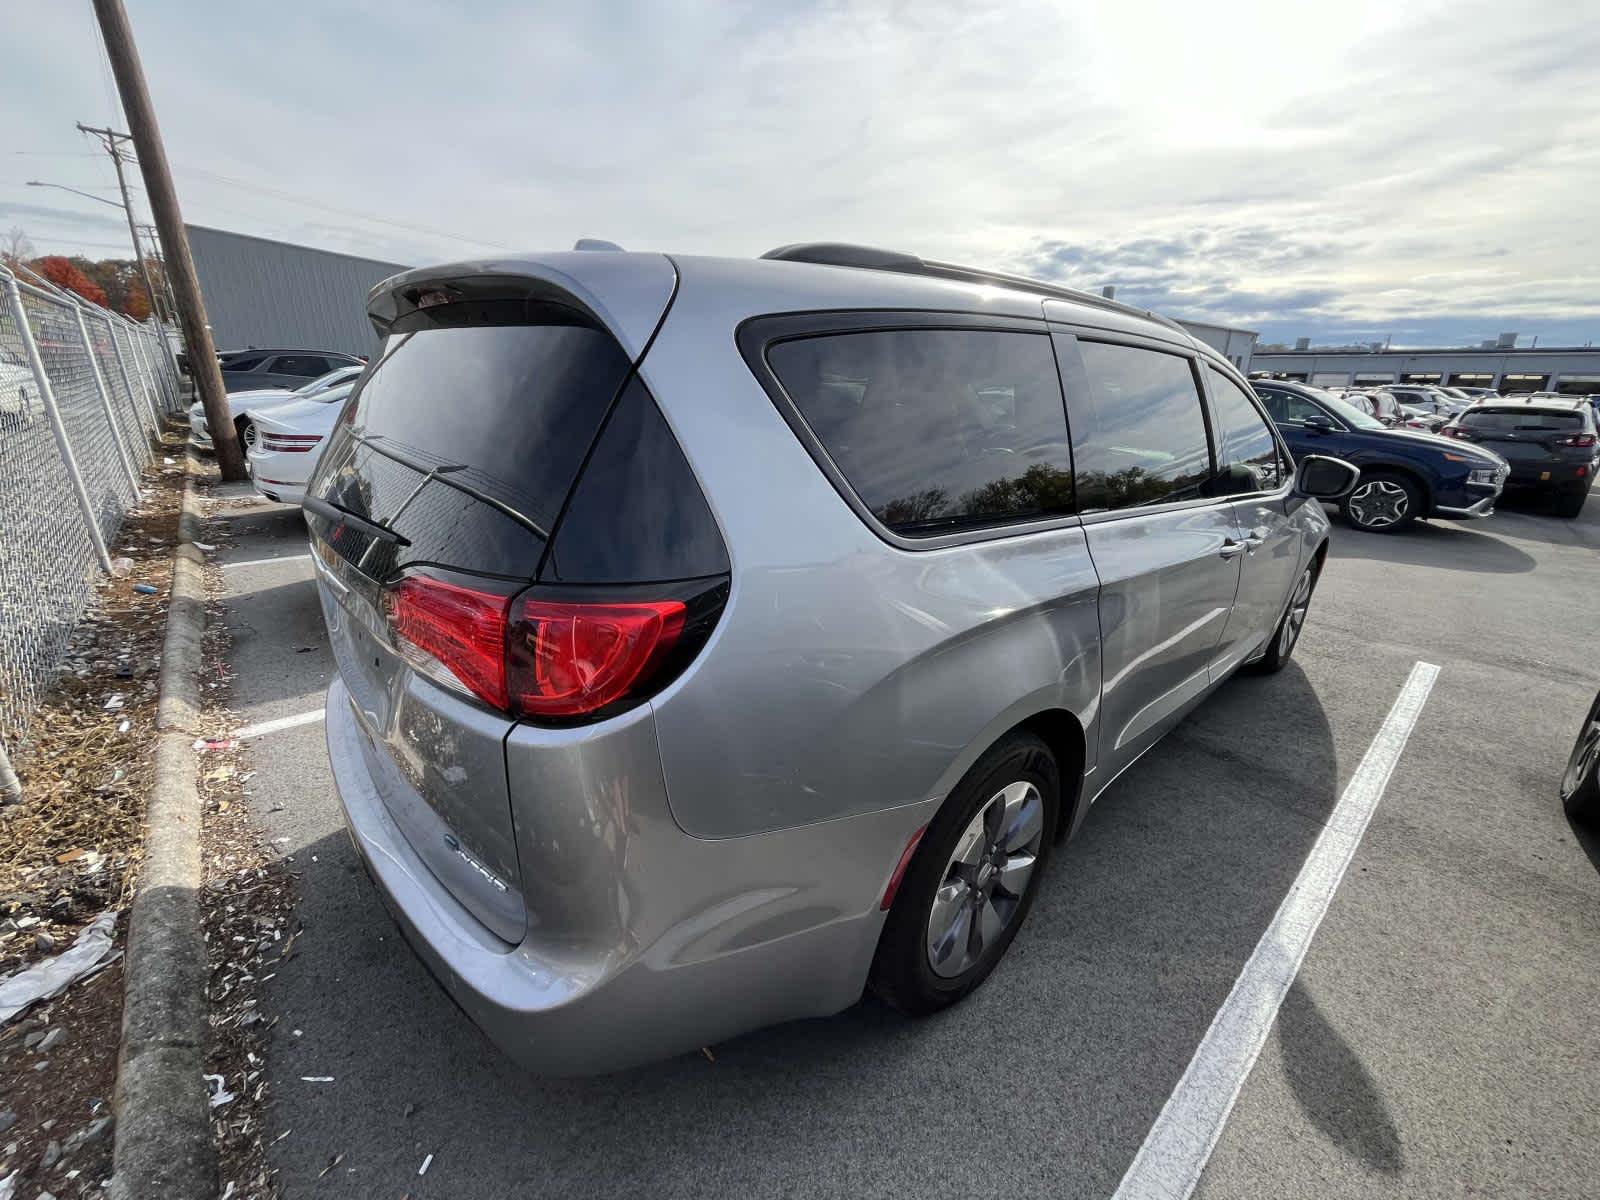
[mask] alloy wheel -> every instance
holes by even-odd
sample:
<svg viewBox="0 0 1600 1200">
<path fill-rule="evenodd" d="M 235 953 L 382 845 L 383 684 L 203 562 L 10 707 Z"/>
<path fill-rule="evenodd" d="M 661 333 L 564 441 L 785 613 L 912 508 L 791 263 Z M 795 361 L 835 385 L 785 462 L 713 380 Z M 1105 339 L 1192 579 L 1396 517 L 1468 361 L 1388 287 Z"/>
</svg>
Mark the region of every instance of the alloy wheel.
<svg viewBox="0 0 1600 1200">
<path fill-rule="evenodd" d="M 1561 794 L 1564 799 L 1575 793 L 1594 770 L 1597 762 L 1600 758 L 1600 714 L 1592 714 L 1575 744 L 1562 779 Z"/>
<path fill-rule="evenodd" d="M 1395 524 L 1404 518 L 1409 507 L 1410 498 L 1406 489 L 1398 483 L 1378 478 L 1359 485 L 1351 494 L 1348 501 L 1348 511 L 1359 526 L 1373 529 L 1384 528 Z"/>
<path fill-rule="evenodd" d="M 979 810 L 962 833 L 936 892 L 927 927 L 927 956 L 934 973 L 946 978 L 957 977 L 972 967 L 1016 917 L 1037 862 L 1044 829 L 1044 800 L 1036 784 L 1024 780 L 1011 783 L 997 792 Z"/>
<path fill-rule="evenodd" d="M 1303 627 L 1309 609 L 1312 587 L 1312 570 L 1308 566 L 1298 581 L 1285 617 L 1279 637 L 1278 655 L 1280 659 L 1287 658 L 1291 652 Z"/>
<path fill-rule="evenodd" d="M 245 423 L 242 433 L 242 441 L 247 451 L 255 449 L 258 441 L 258 431 L 253 421 Z"/>
</svg>

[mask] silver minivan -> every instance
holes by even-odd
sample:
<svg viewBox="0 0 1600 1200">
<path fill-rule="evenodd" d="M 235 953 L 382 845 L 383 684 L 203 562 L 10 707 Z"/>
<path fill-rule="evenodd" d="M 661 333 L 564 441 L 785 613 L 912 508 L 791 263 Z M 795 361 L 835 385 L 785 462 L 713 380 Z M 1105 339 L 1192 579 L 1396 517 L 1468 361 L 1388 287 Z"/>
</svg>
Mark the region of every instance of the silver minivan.
<svg viewBox="0 0 1600 1200">
<path fill-rule="evenodd" d="M 803 244 L 748 260 L 586 250 L 422 268 L 385 280 L 368 299 L 383 350 L 348 404 L 304 500 L 323 609 L 340 670 L 327 696 L 328 750 L 354 842 L 407 939 L 454 999 L 506 1051 L 541 1073 L 595 1073 L 707 1045 L 772 1022 L 836 1013 L 872 989 L 906 1014 L 930 1014 L 986 979 L 1023 923 L 1052 853 L 1109 784 L 1237 668 L 1277 671 L 1294 650 L 1328 546 L 1323 506 L 1355 483 L 1354 467 L 1312 456 L 1295 465 L 1237 369 L 1174 324 L 1122 304 L 1028 280 L 855 247 Z"/>
</svg>

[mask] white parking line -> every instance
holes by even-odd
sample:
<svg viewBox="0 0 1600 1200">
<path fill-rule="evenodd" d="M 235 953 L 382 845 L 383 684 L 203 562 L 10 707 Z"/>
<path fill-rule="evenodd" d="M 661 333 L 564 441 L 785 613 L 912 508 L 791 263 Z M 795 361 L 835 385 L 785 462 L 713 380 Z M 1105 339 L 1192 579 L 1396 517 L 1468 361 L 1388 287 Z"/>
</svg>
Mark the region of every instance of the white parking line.
<svg viewBox="0 0 1600 1200">
<path fill-rule="evenodd" d="M 324 720 L 324 710 L 320 708 L 312 711 L 275 719 L 243 727 L 235 730 L 233 736 L 240 740 L 258 737 Z"/>
<path fill-rule="evenodd" d="M 237 561 L 225 561 L 219 564 L 225 569 L 258 566 L 267 564 L 296 561 L 310 558 L 309 551 L 296 554 Z"/>
<path fill-rule="evenodd" d="M 1192 1193 L 1275 1020 L 1279 1008 L 1368 825 L 1438 674 L 1438 666 L 1417 661 L 1388 715 L 1329 817 L 1297 876 L 1118 1187 L 1113 1200 L 1186 1200 Z"/>
</svg>

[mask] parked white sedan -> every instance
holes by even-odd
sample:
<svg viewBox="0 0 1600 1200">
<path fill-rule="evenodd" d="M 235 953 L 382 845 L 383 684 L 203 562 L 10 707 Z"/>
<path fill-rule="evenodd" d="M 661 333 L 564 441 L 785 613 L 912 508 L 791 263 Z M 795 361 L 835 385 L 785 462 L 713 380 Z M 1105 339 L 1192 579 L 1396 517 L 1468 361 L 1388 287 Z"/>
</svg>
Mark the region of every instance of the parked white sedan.
<svg viewBox="0 0 1600 1200">
<path fill-rule="evenodd" d="M 245 438 L 245 430 L 239 419 L 249 410 L 287 403 L 298 399 L 316 397 L 342 384 L 352 383 L 366 367 L 362 364 L 342 367 L 321 376 L 296 389 L 274 388 L 249 390 L 229 393 L 227 397 L 231 416 L 241 439 Z M 202 404 L 197 400 L 189 408 L 189 422 L 196 444 L 202 449 L 212 449 L 213 443 Z"/>
<path fill-rule="evenodd" d="M 304 495 L 304 488 L 343 409 L 343 403 L 355 386 L 353 380 L 304 399 L 249 410 L 246 415 L 251 427 L 247 442 L 247 458 L 256 491 L 270 500 L 299 505 Z"/>
</svg>

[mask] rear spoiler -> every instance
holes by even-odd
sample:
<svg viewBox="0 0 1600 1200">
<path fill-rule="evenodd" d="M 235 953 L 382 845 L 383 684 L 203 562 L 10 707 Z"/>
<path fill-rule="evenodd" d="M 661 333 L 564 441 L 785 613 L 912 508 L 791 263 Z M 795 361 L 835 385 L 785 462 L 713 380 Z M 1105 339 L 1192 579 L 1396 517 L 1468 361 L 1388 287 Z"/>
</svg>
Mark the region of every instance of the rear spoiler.
<svg viewBox="0 0 1600 1200">
<path fill-rule="evenodd" d="M 367 314 L 380 338 L 409 316 L 433 306 L 478 301 L 516 301 L 570 308 L 611 333 L 636 364 L 676 291 L 678 275 L 672 261 L 664 254 L 569 251 L 521 259 L 472 260 L 415 269 L 384 279 L 369 292 Z"/>
</svg>

